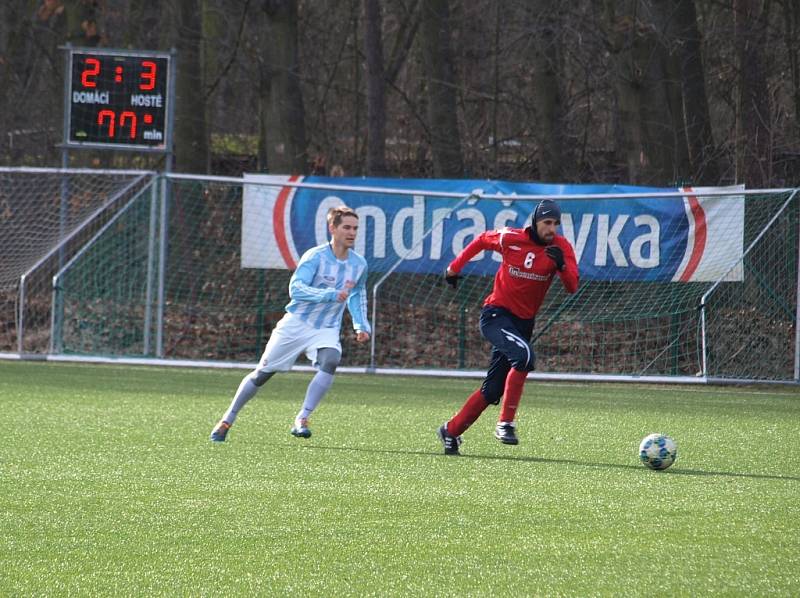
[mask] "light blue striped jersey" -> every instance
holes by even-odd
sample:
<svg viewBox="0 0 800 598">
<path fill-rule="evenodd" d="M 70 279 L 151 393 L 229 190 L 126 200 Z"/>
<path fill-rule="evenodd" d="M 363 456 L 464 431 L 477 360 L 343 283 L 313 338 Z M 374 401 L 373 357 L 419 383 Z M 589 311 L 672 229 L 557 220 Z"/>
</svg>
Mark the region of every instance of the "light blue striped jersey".
<svg viewBox="0 0 800 598">
<path fill-rule="evenodd" d="M 316 328 L 340 328 L 345 304 L 352 317 L 355 330 L 371 333 L 371 328 L 367 316 L 367 294 L 366 290 L 367 264 L 365 259 L 351 249 L 346 260 L 340 260 L 336 257 L 330 244 L 326 243 L 310 249 L 303 254 L 289 283 L 290 302 L 286 305 L 286 310 Z M 348 287 L 352 287 L 346 303 L 336 301 L 337 294 Z"/>
</svg>

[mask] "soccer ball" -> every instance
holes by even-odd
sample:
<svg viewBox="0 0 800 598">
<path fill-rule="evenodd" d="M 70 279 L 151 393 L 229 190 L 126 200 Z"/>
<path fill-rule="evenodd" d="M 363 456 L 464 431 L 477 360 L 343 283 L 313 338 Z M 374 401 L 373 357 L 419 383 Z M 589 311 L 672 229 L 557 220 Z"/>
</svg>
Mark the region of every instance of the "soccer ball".
<svg viewBox="0 0 800 598">
<path fill-rule="evenodd" d="M 660 470 L 665 469 L 671 466 L 677 458 L 677 444 L 671 437 L 661 434 L 656 433 L 646 436 L 641 442 L 639 448 L 639 454 L 641 462 L 647 467 L 651 469 Z"/>
</svg>

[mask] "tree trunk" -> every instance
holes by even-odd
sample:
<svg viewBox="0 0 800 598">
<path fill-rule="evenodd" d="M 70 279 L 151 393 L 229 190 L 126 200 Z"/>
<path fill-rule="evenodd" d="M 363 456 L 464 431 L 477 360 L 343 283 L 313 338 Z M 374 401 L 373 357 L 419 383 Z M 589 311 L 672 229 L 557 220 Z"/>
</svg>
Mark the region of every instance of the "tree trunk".
<svg viewBox="0 0 800 598">
<path fill-rule="evenodd" d="M 558 32 L 562 30 L 558 19 L 563 6 L 558 0 L 538 0 L 532 2 L 526 11 L 527 28 L 532 32 L 529 60 L 533 74 L 533 85 L 532 94 L 536 119 L 538 153 L 539 179 L 545 181 L 558 181 L 563 178 L 567 159 L 565 154 L 566 102 L 562 89 L 561 47 Z"/>
<path fill-rule="evenodd" d="M 159 32 L 161 28 L 161 3 L 157 0 L 130 0 L 129 15 L 126 21 L 127 27 L 123 37 L 126 47 L 154 50 L 159 49 Z"/>
<path fill-rule="evenodd" d="M 666 125 L 663 131 L 672 133 L 672 142 L 664 150 L 672 152 L 664 166 L 673 172 L 666 182 L 677 184 L 684 184 L 693 182 L 684 106 L 683 70 L 681 48 L 683 44 L 677 25 L 675 0 L 652 0 L 646 5 L 649 10 L 650 31 L 654 36 L 654 46 L 660 54 L 660 64 L 653 69 L 654 77 L 663 77 L 663 81 L 655 80 L 656 92 L 663 94 L 663 113 Z"/>
<path fill-rule="evenodd" d="M 360 23 L 360 14 L 357 9 L 360 5 L 359 0 L 350 0 L 352 6 L 351 17 L 353 57 L 353 71 L 352 88 L 353 92 L 352 107 L 353 118 L 352 141 L 353 163 L 359 171 L 363 170 L 364 158 L 363 151 L 365 147 L 361 142 L 361 134 L 362 130 L 361 119 L 361 105 L 362 101 L 361 76 L 361 60 L 358 51 L 360 47 L 359 35 Z"/>
<path fill-rule="evenodd" d="M 783 4 L 784 15 L 783 19 L 783 35 L 786 48 L 787 59 L 789 63 L 789 72 L 792 78 L 792 111 L 794 112 L 795 130 L 800 126 L 800 40 L 797 39 L 800 37 L 800 4 L 794 0 L 789 0 Z"/>
<path fill-rule="evenodd" d="M 201 0 L 178 0 L 178 14 L 179 32 L 177 46 L 177 61 L 175 131 L 176 169 L 181 172 L 204 173 L 209 169 L 209 155 L 206 129 L 207 131 L 205 100 L 205 91 L 201 50 L 202 37 L 201 28 Z"/>
<path fill-rule="evenodd" d="M 401 69 L 406 62 L 420 25 L 420 12 L 418 9 L 418 0 L 411 0 L 397 27 L 398 32 L 395 38 L 395 42 L 389 54 L 387 64 L 385 71 L 385 81 L 387 85 L 393 85 L 396 81 L 398 75 Z"/>
<path fill-rule="evenodd" d="M 630 183 L 664 185 L 673 183 L 677 177 L 686 175 L 682 171 L 682 150 L 686 148 L 684 128 L 675 124 L 681 122 L 677 115 L 680 110 L 680 83 L 672 74 L 667 51 L 662 41 L 663 32 L 658 30 L 651 15 L 641 10 L 649 8 L 649 4 L 631 0 L 620 2 L 606 0 L 605 4 L 609 46 L 614 66 L 614 82 L 619 110 L 619 128 L 617 138 L 627 170 L 627 177 Z"/>
<path fill-rule="evenodd" d="M 202 91 L 205 98 L 206 118 L 206 123 L 211 123 L 214 115 L 219 112 L 216 108 L 219 104 L 219 88 L 216 84 L 221 75 L 222 65 L 222 59 L 219 52 L 220 42 L 224 35 L 225 27 L 225 14 L 222 8 L 216 0 L 202 0 L 202 61 L 205 85 Z M 210 157 L 213 153 L 213 149 L 210 128 L 206 131 Z"/>
<path fill-rule="evenodd" d="M 271 173 L 294 174 L 304 173 L 307 168 L 304 110 L 299 76 L 298 37 L 298 9 L 296 0 L 267 0 L 263 5 L 263 14 L 266 18 L 259 35 L 262 59 L 261 80 L 260 115 L 263 137 L 262 141 L 267 167 Z"/>
<path fill-rule="evenodd" d="M 448 0 L 426 0 L 421 7 L 422 13 L 422 37 L 427 95 L 427 104 L 433 163 L 434 176 L 441 178 L 452 178 L 464 176 L 463 161 L 457 115 L 456 86 L 450 39 L 451 32 Z"/>
<path fill-rule="evenodd" d="M 93 2 L 84 2 L 80 0 L 65 0 L 63 4 L 66 18 L 66 40 L 76 46 L 89 47 L 97 46 L 101 40 L 98 20 L 99 16 L 97 11 Z"/>
<path fill-rule="evenodd" d="M 20 97 L 24 82 L 27 78 L 26 72 L 30 71 L 33 59 L 26 51 L 26 31 L 29 35 L 30 24 L 26 23 L 25 12 L 17 3 L 11 2 L 0 9 L 0 87 L 3 91 L 0 95 L 0 132 L 10 132 L 17 120 L 15 106 L 20 105 L 13 100 Z M 7 139 L 0 139 L 0 147 L 4 146 Z"/>
<path fill-rule="evenodd" d="M 385 176 L 387 172 L 385 157 L 385 136 L 386 118 L 384 65 L 382 35 L 382 17 L 380 0 L 364 0 L 365 28 L 364 48 L 367 68 L 367 134 L 368 140 L 366 165 L 367 163 L 367 176 Z"/>
<path fill-rule="evenodd" d="M 705 74 L 703 62 L 701 37 L 697 24 L 695 0 L 677 0 L 677 2 L 666 2 L 668 9 L 674 12 L 676 50 L 683 90 L 683 107 L 690 165 L 693 183 L 711 185 L 719 183 L 720 169 L 714 141 L 706 90 Z"/>
<path fill-rule="evenodd" d="M 789 0 L 784 5 L 784 36 L 791 79 L 792 100 L 796 131 L 800 126 L 800 4 L 795 0 Z"/>
<path fill-rule="evenodd" d="M 765 50 L 766 46 L 769 0 L 734 0 L 735 44 L 739 66 L 739 82 L 736 124 L 736 180 L 752 188 L 759 188 L 769 184 L 771 177 L 771 115 L 765 69 Z"/>
</svg>

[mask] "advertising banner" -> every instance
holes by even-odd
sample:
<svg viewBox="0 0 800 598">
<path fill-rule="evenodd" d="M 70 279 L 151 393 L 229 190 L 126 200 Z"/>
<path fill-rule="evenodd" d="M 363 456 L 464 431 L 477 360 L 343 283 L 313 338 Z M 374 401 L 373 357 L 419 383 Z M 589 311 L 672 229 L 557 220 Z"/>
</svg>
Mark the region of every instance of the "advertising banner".
<svg viewBox="0 0 800 598">
<path fill-rule="evenodd" d="M 242 228 L 242 268 L 294 269 L 300 256 L 308 249 L 328 240 L 326 215 L 329 208 L 343 203 L 358 211 L 360 228 L 355 249 L 367 259 L 371 272 L 386 271 L 398 262 L 397 272 L 440 273 L 468 242 L 485 230 L 528 226 L 537 201 L 515 199 L 519 195 L 540 195 L 617 194 L 622 197 L 558 200 L 562 211 L 561 232 L 575 249 L 582 280 L 706 282 L 720 280 L 742 280 L 744 217 L 744 196 L 735 194 L 744 187 L 716 188 L 659 188 L 607 185 L 558 185 L 475 180 L 379 179 L 245 175 Z M 484 252 L 475 257 L 464 273 L 494 276 L 499 256 Z M 288 181 L 369 188 L 369 191 L 336 191 L 279 186 Z M 682 197 L 623 197 L 630 194 L 682 191 L 692 192 Z M 459 204 L 460 199 L 476 191 L 504 196 L 508 199 L 483 199 L 474 197 Z M 452 192 L 453 197 L 426 196 L 425 192 Z M 729 191 L 732 195 L 702 196 L 707 191 Z M 383 189 L 409 190 L 407 195 L 385 193 Z"/>
</svg>

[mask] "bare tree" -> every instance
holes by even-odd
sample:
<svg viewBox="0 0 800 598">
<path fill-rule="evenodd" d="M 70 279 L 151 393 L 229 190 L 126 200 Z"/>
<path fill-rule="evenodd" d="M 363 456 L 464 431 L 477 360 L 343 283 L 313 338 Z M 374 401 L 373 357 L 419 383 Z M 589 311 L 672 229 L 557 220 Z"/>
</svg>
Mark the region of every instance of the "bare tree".
<svg viewBox="0 0 800 598">
<path fill-rule="evenodd" d="M 783 20 L 785 45 L 791 80 L 791 96 L 793 105 L 792 109 L 796 126 L 800 125 L 800 4 L 795 0 L 783 0 L 783 10 L 784 16 Z"/>
<path fill-rule="evenodd" d="M 19 94 L 30 67 L 30 58 L 27 51 L 30 32 L 30 23 L 23 13 L 23 7 L 13 1 L 0 7 L 0 89 L 4 90 L 0 95 L 0 131 L 9 131 L 14 123 L 20 121 L 14 108 L 18 104 L 14 100 Z"/>
<path fill-rule="evenodd" d="M 305 114 L 300 83 L 300 66 L 298 58 L 298 9 L 296 0 L 264 0 L 261 7 L 260 47 L 261 55 L 260 115 L 261 129 L 260 141 L 269 171 L 276 173 L 304 173 L 307 165 L 305 129 Z"/>
<path fill-rule="evenodd" d="M 126 29 L 122 35 L 123 42 L 126 47 L 139 49 L 154 50 L 159 48 L 159 34 L 162 26 L 161 15 L 161 3 L 157 0 L 129 0 L 128 18 L 124 21 Z"/>
<path fill-rule="evenodd" d="M 368 137 L 366 166 L 368 176 L 384 176 L 387 172 L 385 157 L 385 131 L 386 127 L 385 80 L 382 33 L 382 12 L 380 0 L 364 0 L 365 30 L 364 44 L 367 70 L 367 139 Z"/>
<path fill-rule="evenodd" d="M 0 3 L 0 161 L 32 164 L 58 164 L 63 102 L 64 54 L 58 48 L 65 43 L 157 50 L 179 47 L 176 68 L 179 79 L 176 127 L 178 168 L 206 172 L 213 138 L 215 172 L 234 175 L 259 163 L 273 172 L 309 172 L 308 152 L 313 152 L 321 173 L 339 163 L 351 174 L 456 177 L 466 174 L 513 179 L 668 184 L 680 180 L 709 185 L 740 180 L 751 186 L 796 184 L 800 170 L 800 5 L 797 0 L 577 0 L 566 5 L 548 0 L 316 0 L 15 0 Z M 71 151 L 71 163 L 158 164 L 159 155 L 121 152 Z"/>
<path fill-rule="evenodd" d="M 221 42 L 225 37 L 226 23 L 226 14 L 219 0 L 201 0 L 202 12 L 201 20 L 202 28 L 201 62 L 204 75 L 204 87 L 203 91 L 207 125 L 206 129 L 207 143 L 209 150 L 209 163 L 211 163 L 212 142 L 210 122 L 212 121 L 216 106 L 214 101 L 216 89 L 224 68 L 221 52 L 223 46 Z"/>
<path fill-rule="evenodd" d="M 409 142 L 426 136 L 419 129 L 427 130 L 424 115 L 424 108 L 412 98 L 410 88 L 420 89 L 419 77 L 415 86 L 411 81 L 411 77 L 417 77 L 412 58 L 421 22 L 421 13 L 418 0 L 411 0 L 407 2 L 390 2 L 385 7 L 384 25 L 386 46 L 390 48 L 386 58 L 385 79 L 388 94 L 386 98 L 387 112 L 387 132 L 395 142 L 391 151 L 392 169 L 397 175 L 403 172 L 403 165 L 413 161 L 413 157 L 421 154 L 420 145 Z"/>
<path fill-rule="evenodd" d="M 420 24 L 420 13 L 417 0 L 412 0 L 398 15 L 395 15 L 396 25 L 393 37 L 394 42 L 389 53 L 385 75 L 386 82 L 391 85 L 395 83 L 399 73 L 406 63 L 410 49 L 415 40 Z"/>
<path fill-rule="evenodd" d="M 178 57 L 176 85 L 175 140 L 176 166 L 179 171 L 200 173 L 207 172 L 209 167 L 209 158 L 203 69 L 201 49 L 202 37 L 201 4 L 200 0 L 178 0 L 178 36 L 177 45 Z"/>
<path fill-rule="evenodd" d="M 683 67 L 679 41 L 681 33 L 678 29 L 675 0 L 653 0 L 647 5 L 649 18 L 656 35 L 656 46 L 661 63 L 659 71 L 663 72 L 663 82 L 657 79 L 652 82 L 656 85 L 656 93 L 663 93 L 664 105 L 663 118 L 673 133 L 671 143 L 667 145 L 667 151 L 671 152 L 667 166 L 671 166 L 672 175 L 663 182 L 678 184 L 692 181 L 685 107 Z"/>
<path fill-rule="evenodd" d="M 560 36 L 562 32 L 560 17 L 563 11 L 563 5 L 556 0 L 537 0 L 530 3 L 526 15 L 526 22 L 531 34 L 531 42 L 528 49 L 532 73 L 532 94 L 536 116 L 536 124 L 539 152 L 539 176 L 541 180 L 558 181 L 562 180 L 567 162 L 565 143 L 566 119 L 566 99 L 563 91 L 564 77 L 561 55 L 562 51 Z"/>
<path fill-rule="evenodd" d="M 605 4 L 608 41 L 614 67 L 614 80 L 619 112 L 618 144 L 627 168 L 628 181 L 635 183 L 664 185 L 686 175 L 683 164 L 686 153 L 685 130 L 682 125 L 681 88 L 665 45 L 657 11 L 651 11 L 650 3 L 633 0 L 622 2 L 606 0 Z"/>
<path fill-rule="evenodd" d="M 715 184 L 719 179 L 720 173 L 718 153 L 715 145 L 707 96 L 701 39 L 701 35 L 698 29 L 696 9 L 694 0 L 677 0 L 664 3 L 674 11 L 674 31 L 673 46 L 680 69 L 683 93 L 683 109 L 690 164 L 691 177 L 696 184 Z"/>
<path fill-rule="evenodd" d="M 93 47 L 99 45 L 101 41 L 99 18 L 100 20 L 100 13 L 96 2 L 87 2 L 80 0 L 64 0 L 63 5 L 66 18 L 66 41 L 78 46 Z"/>
<path fill-rule="evenodd" d="M 427 93 L 428 122 L 430 133 L 434 175 L 438 177 L 463 177 L 463 162 L 457 114 L 455 75 L 450 43 L 450 13 L 448 0 L 425 0 L 422 7 L 422 37 Z"/>
<path fill-rule="evenodd" d="M 771 2 L 767 0 L 734 0 L 735 42 L 737 52 L 739 77 L 735 143 L 737 180 L 755 188 L 763 187 L 771 179 L 771 149 L 772 145 L 771 114 L 766 76 L 766 47 L 768 32 L 768 15 Z"/>
<path fill-rule="evenodd" d="M 25 164 L 57 160 L 59 154 L 54 145 L 60 141 L 63 99 L 63 73 L 64 57 L 59 47 L 67 41 L 66 9 L 63 3 L 45 3 L 35 0 L 20 1 L 3 4 L 5 34 L 0 50 L 4 55 L 0 61 L 1 95 L 0 106 L 0 132 L 3 142 L 8 142 L 8 156 Z"/>
</svg>

